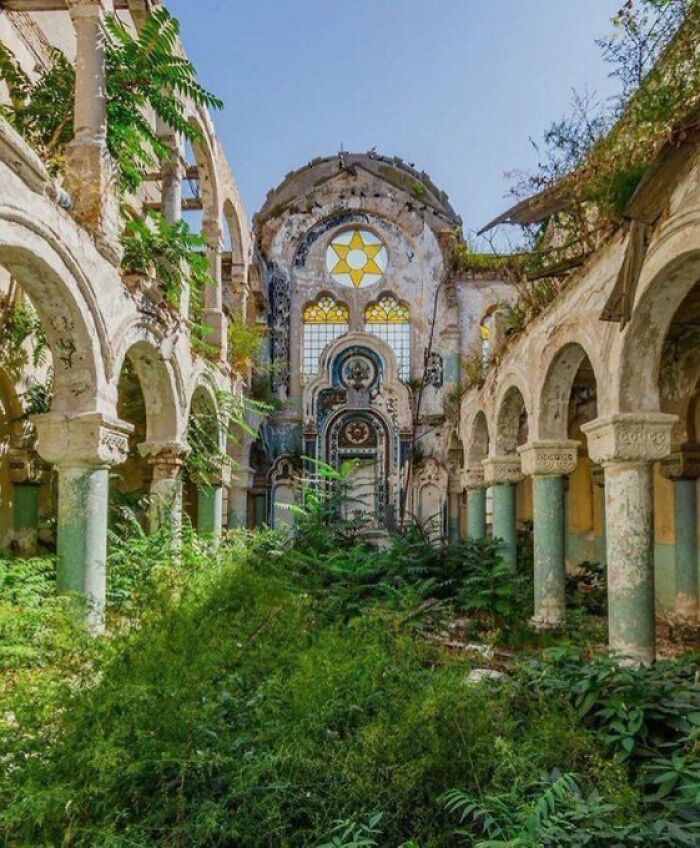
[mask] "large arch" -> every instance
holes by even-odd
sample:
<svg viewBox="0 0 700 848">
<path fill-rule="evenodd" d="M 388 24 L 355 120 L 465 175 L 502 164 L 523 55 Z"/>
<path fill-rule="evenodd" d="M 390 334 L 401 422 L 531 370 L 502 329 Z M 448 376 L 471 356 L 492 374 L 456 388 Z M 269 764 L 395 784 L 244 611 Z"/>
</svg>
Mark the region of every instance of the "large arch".
<svg viewBox="0 0 700 848">
<path fill-rule="evenodd" d="M 30 221 L 16 211 L 0 206 L 0 262 L 16 280 L 35 306 L 48 340 L 53 360 L 54 378 L 54 398 L 51 411 L 72 414 L 96 411 L 105 393 L 107 378 L 113 364 L 106 325 L 87 277 L 69 249 L 38 221 Z"/>
<path fill-rule="evenodd" d="M 512 378 L 505 381 L 499 393 L 496 404 L 493 450 L 496 455 L 513 455 L 517 453 L 517 447 L 527 441 L 527 429 L 529 421 L 529 412 L 530 406 L 527 401 L 527 393 L 521 381 Z"/>
<path fill-rule="evenodd" d="M 619 412 L 651 412 L 660 410 L 659 379 L 661 354 L 669 327 L 678 308 L 694 285 L 700 281 L 700 226 L 677 229 L 649 258 L 640 285 L 640 291 L 630 322 L 625 331 L 617 377 L 617 391 Z"/>
<path fill-rule="evenodd" d="M 536 430 L 537 438 L 545 440 L 564 440 L 569 438 L 569 409 L 572 391 L 578 373 L 586 361 L 590 363 L 596 387 L 599 385 L 598 373 L 586 348 L 577 341 L 571 340 L 566 342 L 554 352 L 546 368 L 545 377 L 539 389 L 539 400 L 535 407 L 533 426 Z"/>
</svg>

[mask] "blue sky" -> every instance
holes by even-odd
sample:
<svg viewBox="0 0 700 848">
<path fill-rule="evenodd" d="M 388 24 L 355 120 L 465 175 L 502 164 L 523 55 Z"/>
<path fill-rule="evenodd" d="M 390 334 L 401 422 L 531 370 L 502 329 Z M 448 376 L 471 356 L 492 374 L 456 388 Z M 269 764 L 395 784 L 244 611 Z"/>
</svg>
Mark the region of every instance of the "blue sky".
<svg viewBox="0 0 700 848">
<path fill-rule="evenodd" d="M 215 116 L 218 131 L 233 166 L 250 216 L 262 205 L 266 192 L 292 170 L 316 156 L 332 154 L 338 150 L 365 151 L 376 146 L 380 153 L 402 157 L 425 171 L 447 192 L 467 231 L 477 229 L 509 205 L 507 171 L 530 168 L 537 160 L 528 138 L 539 138 L 548 125 L 567 111 L 572 89 L 595 91 L 603 98 L 616 90 L 594 40 L 612 30 L 610 20 L 623 0 L 168 0 L 168 7 L 182 22 L 183 40 L 204 84 L 225 100 L 225 110 Z"/>
</svg>

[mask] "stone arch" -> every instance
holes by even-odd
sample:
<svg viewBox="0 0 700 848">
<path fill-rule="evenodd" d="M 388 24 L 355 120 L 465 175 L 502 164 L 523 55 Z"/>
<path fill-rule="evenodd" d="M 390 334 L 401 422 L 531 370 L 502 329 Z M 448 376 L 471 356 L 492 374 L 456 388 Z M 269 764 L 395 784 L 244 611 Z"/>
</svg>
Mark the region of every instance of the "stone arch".
<svg viewBox="0 0 700 848">
<path fill-rule="evenodd" d="M 620 412 L 651 412 L 660 410 L 659 379 L 662 349 L 674 315 L 688 293 L 700 280 L 700 226 L 686 227 L 677 229 L 648 259 L 640 283 L 640 292 L 629 324 L 625 330 L 616 382 L 617 401 Z"/>
<path fill-rule="evenodd" d="M 237 264 L 241 266 L 245 266 L 245 261 L 243 233 L 240 218 L 234 202 L 229 196 L 224 201 L 222 209 L 222 217 L 224 225 L 227 229 L 230 242 L 231 258 L 234 270 Z"/>
<path fill-rule="evenodd" d="M 125 361 L 129 360 L 140 383 L 144 399 L 146 415 L 146 439 L 148 443 L 177 442 L 183 438 L 183 419 L 176 377 L 170 364 L 165 361 L 157 341 L 141 328 L 134 326 L 132 331 L 123 338 L 117 361 L 119 366 L 117 373 L 121 374 Z"/>
<path fill-rule="evenodd" d="M 104 392 L 107 376 L 113 369 L 107 330 L 88 279 L 69 249 L 37 221 L 29 221 L 15 211 L 2 208 L 0 212 L 0 262 L 13 276 L 34 305 L 46 333 L 53 360 L 54 378 L 54 398 L 51 411 L 72 414 L 95 411 Z"/>
<path fill-rule="evenodd" d="M 565 343 L 554 352 L 547 366 L 544 379 L 539 392 L 539 401 L 536 406 L 536 417 L 533 423 L 537 430 L 537 437 L 541 439 L 564 440 L 568 438 L 569 408 L 572 391 L 576 377 L 582 365 L 587 361 L 592 369 L 596 388 L 598 384 L 598 373 L 585 347 L 577 341 L 572 340 Z"/>
<path fill-rule="evenodd" d="M 526 400 L 527 395 L 519 381 L 512 378 L 506 380 L 497 398 L 493 450 L 496 455 L 513 455 L 517 453 L 517 447 L 527 441 L 528 415 L 529 406 Z"/>
<path fill-rule="evenodd" d="M 479 410 L 475 415 L 470 428 L 467 449 L 467 458 L 470 465 L 477 465 L 487 458 L 489 454 L 490 441 L 488 423 L 486 415 L 483 410 Z"/>
</svg>

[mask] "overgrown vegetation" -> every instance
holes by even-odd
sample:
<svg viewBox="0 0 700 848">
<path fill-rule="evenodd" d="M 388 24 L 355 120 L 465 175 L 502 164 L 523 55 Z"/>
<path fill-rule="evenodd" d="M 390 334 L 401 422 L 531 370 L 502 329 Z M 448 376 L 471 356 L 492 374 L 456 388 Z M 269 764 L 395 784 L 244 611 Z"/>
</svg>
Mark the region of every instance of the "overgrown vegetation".
<svg viewBox="0 0 700 848">
<path fill-rule="evenodd" d="M 117 169 L 122 198 L 137 190 L 149 173 L 160 170 L 160 162 L 171 158 L 172 152 L 156 133 L 153 115 L 193 144 L 204 142 L 201 126 L 187 118 L 186 100 L 196 107 L 221 108 L 222 102 L 199 84 L 194 67 L 178 50 L 179 24 L 163 7 L 154 11 L 135 37 L 115 16 L 107 16 L 106 83 L 107 107 L 107 145 Z M 183 290 L 189 288 L 194 348 L 209 354 L 203 322 L 203 288 L 211 282 L 204 238 L 192 232 L 184 220 L 169 224 L 160 213 L 148 212 L 141 218 L 128 217 L 122 237 L 125 270 L 149 276 L 153 272 L 164 289 L 164 302 L 177 310 Z M 75 89 L 75 69 L 58 49 L 51 52 L 51 65 L 32 81 L 6 46 L 0 44 L 0 78 L 8 85 L 10 105 L 1 107 L 3 117 L 31 143 L 53 173 L 64 171 L 66 147 L 73 138 L 73 109 Z"/>
<path fill-rule="evenodd" d="M 455 238 L 452 261 L 454 269 L 474 273 L 494 273 L 518 286 L 519 295 L 513 307 L 513 332 L 517 332 L 551 302 L 571 274 L 623 223 L 626 206 L 657 155 L 666 142 L 683 143 L 683 124 L 695 119 L 700 99 L 700 67 L 697 58 L 700 47 L 700 4 L 695 0 L 627 0 L 614 19 L 614 33 L 598 42 L 612 77 L 620 81 L 619 94 L 601 103 L 591 93 L 573 93 L 571 113 L 552 124 L 545 132 L 541 142 L 533 142 L 539 158 L 533 173 L 512 173 L 513 194 L 520 199 L 540 195 L 539 204 L 546 210 L 537 222 L 523 227 L 522 239 L 511 252 L 480 251 Z"/>
<path fill-rule="evenodd" d="M 0 564 L 0 682 L 0 831 L 7 846 L 372 846 L 432 848 L 439 846 L 693 846 L 698 841 L 700 690 L 694 657 L 645 669 L 628 669 L 571 645 L 566 635 L 545 652 L 515 656 L 501 647 L 529 615 L 527 577 L 502 573 L 495 543 L 433 544 L 417 527 L 378 550 L 355 519 L 344 519 L 342 474 L 326 498 L 308 491 L 296 531 L 231 534 L 217 552 L 189 533 L 175 562 L 166 536 L 136 535 L 111 541 L 109 603 L 110 639 L 89 640 L 75 627 L 63 602 L 53 596 L 53 565 L 47 560 Z M 467 681 L 470 669 L 487 664 L 504 674 L 499 680 Z M 479 639 L 477 646 L 459 643 L 461 633 Z"/>
</svg>

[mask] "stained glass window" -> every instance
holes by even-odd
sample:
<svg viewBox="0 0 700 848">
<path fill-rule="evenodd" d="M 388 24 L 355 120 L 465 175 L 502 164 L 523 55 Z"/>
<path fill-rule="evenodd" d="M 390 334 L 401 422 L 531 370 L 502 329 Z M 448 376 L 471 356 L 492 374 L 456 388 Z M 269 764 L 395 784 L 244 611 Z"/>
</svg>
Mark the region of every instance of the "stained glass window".
<svg viewBox="0 0 700 848">
<path fill-rule="evenodd" d="M 365 330 L 379 337 L 391 347 L 397 358 L 400 379 L 406 380 L 410 379 L 411 356 L 410 311 L 408 307 L 398 301 L 391 295 L 383 295 L 376 302 L 369 304 L 365 312 Z"/>
<path fill-rule="evenodd" d="M 348 332 L 349 314 L 347 307 L 343 304 L 337 302 L 331 295 L 321 295 L 316 301 L 307 305 L 303 312 L 303 341 L 302 374 L 305 378 L 317 373 L 320 355 L 327 344 Z"/>
<path fill-rule="evenodd" d="M 326 250 L 326 267 L 334 281 L 344 286 L 358 288 L 370 285 L 380 280 L 386 270 L 388 258 L 386 248 L 380 239 L 369 230 L 356 228 L 342 232 L 334 237 Z"/>
</svg>

